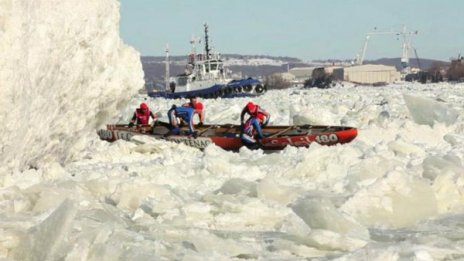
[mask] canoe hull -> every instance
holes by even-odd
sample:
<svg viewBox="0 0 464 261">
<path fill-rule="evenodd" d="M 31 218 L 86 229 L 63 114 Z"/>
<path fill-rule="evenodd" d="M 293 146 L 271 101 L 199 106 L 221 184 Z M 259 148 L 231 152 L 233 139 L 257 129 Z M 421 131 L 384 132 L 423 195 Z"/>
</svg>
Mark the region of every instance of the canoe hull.
<svg viewBox="0 0 464 261">
<path fill-rule="evenodd" d="M 151 137 L 188 145 L 196 148 L 203 149 L 209 145 L 214 144 L 226 150 L 237 151 L 243 146 L 239 136 L 240 125 L 208 125 L 196 129 L 200 135 L 196 137 L 185 135 L 168 135 L 168 130 L 166 122 L 154 128 L 148 125 L 143 125 L 130 128 L 126 125 L 107 125 L 107 129 L 100 129 L 97 133 L 102 140 L 106 140 L 111 142 L 119 139 L 130 140 L 135 135 L 147 135 Z M 259 147 L 264 150 L 279 150 L 283 149 L 287 146 L 302 147 L 309 147 L 311 143 L 316 142 L 322 145 L 331 145 L 347 143 L 353 140 L 357 135 L 357 128 L 338 126 L 319 126 L 303 125 L 301 126 L 271 126 L 263 128 L 263 132 L 267 134 L 267 137 L 263 138 Z"/>
</svg>

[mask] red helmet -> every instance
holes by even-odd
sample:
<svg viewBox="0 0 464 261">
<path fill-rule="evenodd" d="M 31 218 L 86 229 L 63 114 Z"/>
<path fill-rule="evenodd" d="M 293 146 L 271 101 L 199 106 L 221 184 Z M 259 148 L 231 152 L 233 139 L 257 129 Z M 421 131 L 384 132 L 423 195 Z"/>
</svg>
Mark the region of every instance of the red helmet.
<svg viewBox="0 0 464 261">
<path fill-rule="evenodd" d="M 140 109 L 147 110 L 149 109 L 147 104 L 143 102 L 143 103 L 140 104 Z"/>
<path fill-rule="evenodd" d="M 249 113 L 250 112 L 252 114 L 256 112 L 257 108 L 258 108 L 257 105 L 252 102 L 249 102 L 246 106 L 246 107 Z"/>
</svg>

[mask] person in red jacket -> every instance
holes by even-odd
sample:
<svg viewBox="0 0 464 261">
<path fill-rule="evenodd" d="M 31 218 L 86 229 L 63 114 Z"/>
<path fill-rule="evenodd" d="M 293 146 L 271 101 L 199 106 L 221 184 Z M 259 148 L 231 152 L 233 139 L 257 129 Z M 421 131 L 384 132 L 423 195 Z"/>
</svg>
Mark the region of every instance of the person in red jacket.
<svg viewBox="0 0 464 261">
<path fill-rule="evenodd" d="M 199 120 L 198 126 L 201 127 L 203 124 L 204 126 L 205 116 L 204 107 L 203 103 L 197 101 L 197 97 L 193 96 L 194 97 L 190 97 L 190 102 L 186 103 L 185 102 L 182 106 L 186 107 L 190 107 L 194 109 L 194 113 L 197 114 L 198 114 Z"/>
<path fill-rule="evenodd" d="M 130 123 L 129 122 L 129 127 L 131 127 L 135 124 L 141 124 L 146 125 L 144 124 L 149 124 L 149 120 L 151 116 L 152 117 L 154 122 L 157 120 L 155 115 L 149 109 L 148 105 L 144 102 L 143 101 L 140 105 L 140 107 L 136 109 L 136 111 L 134 113 Z"/>
<path fill-rule="evenodd" d="M 270 118 L 270 113 L 269 113 L 263 109 L 258 105 L 252 102 L 248 102 L 246 106 L 243 109 L 241 113 L 240 120 L 241 126 L 243 126 L 245 118 L 244 118 L 246 114 L 249 114 L 251 119 L 251 117 L 256 117 L 260 114 L 262 114 L 263 117 L 264 115 L 264 119 L 262 123 L 262 127 L 267 126 L 268 123 Z"/>
</svg>

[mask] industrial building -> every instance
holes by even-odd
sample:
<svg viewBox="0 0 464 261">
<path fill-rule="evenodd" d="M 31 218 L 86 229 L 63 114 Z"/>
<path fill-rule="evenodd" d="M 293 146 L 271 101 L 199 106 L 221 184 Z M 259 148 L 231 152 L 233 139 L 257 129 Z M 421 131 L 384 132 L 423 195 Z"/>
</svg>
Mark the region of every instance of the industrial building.
<svg viewBox="0 0 464 261">
<path fill-rule="evenodd" d="M 392 83 L 401 80 L 401 73 L 393 66 L 370 64 L 363 65 L 358 65 L 346 67 L 334 66 L 325 67 L 324 70 L 326 74 L 331 75 L 331 79 L 337 81 L 346 81 L 361 84 L 371 85 L 380 83 L 385 84 Z M 297 67 L 289 70 L 288 73 L 283 73 L 279 74 L 284 80 L 291 82 L 293 86 L 301 86 L 306 80 L 310 80 L 314 77 L 313 73 L 316 68 L 323 68 L 321 67 Z"/>
<path fill-rule="evenodd" d="M 362 84 L 389 83 L 401 80 L 401 75 L 394 66 L 367 64 L 363 65 L 348 67 L 343 68 L 343 79 L 346 81 Z"/>
</svg>

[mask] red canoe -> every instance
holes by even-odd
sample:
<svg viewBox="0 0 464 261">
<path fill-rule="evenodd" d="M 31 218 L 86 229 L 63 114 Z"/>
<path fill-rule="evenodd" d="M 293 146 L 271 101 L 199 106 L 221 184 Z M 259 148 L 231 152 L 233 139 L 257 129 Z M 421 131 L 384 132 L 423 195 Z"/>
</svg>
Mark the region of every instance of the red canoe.
<svg viewBox="0 0 464 261">
<path fill-rule="evenodd" d="M 240 139 L 240 126 L 231 124 L 217 125 L 205 125 L 201 127 L 196 127 L 197 137 L 185 135 L 168 135 L 169 131 L 166 123 L 160 122 L 156 126 L 142 125 L 131 127 L 127 125 L 107 125 L 107 129 L 101 129 L 97 132 L 102 140 L 113 141 L 119 139 L 130 140 L 133 135 L 148 135 L 155 138 L 181 143 L 198 148 L 203 149 L 208 145 L 213 143 L 225 150 L 239 150 L 243 145 Z M 352 127 L 336 126 L 304 125 L 297 125 L 293 126 L 267 126 L 262 129 L 266 136 L 261 142 L 260 148 L 264 150 L 280 150 L 287 146 L 304 147 L 308 147 L 312 142 L 316 142 L 322 145 L 330 145 L 347 143 L 353 140 L 357 135 L 357 129 Z M 181 133 L 185 133 L 187 128 L 183 127 Z"/>
</svg>

